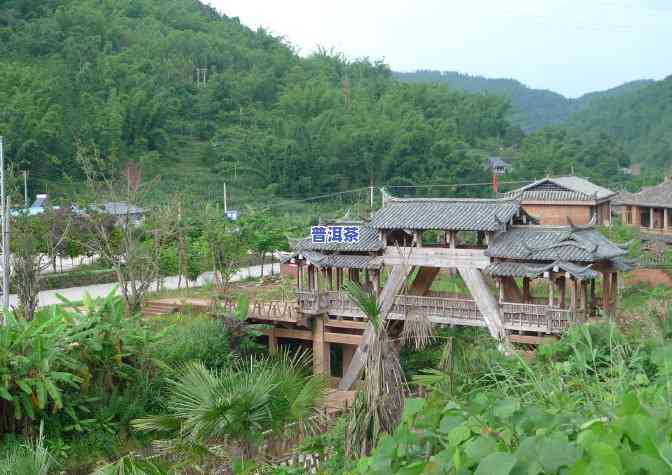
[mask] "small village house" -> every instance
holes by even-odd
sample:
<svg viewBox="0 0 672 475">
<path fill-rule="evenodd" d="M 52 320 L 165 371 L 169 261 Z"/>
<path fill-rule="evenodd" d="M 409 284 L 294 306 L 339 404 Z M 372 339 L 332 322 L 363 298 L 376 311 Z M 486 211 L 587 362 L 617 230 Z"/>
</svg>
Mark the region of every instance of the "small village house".
<svg viewBox="0 0 672 475">
<path fill-rule="evenodd" d="M 672 177 L 667 177 L 663 183 L 650 187 L 646 187 L 637 193 L 620 193 L 617 202 L 620 208 L 622 222 L 627 225 L 638 227 L 642 230 L 641 237 L 646 241 L 661 241 L 672 245 Z"/>
<path fill-rule="evenodd" d="M 520 200 L 523 210 L 528 214 L 534 217 L 543 225 L 565 225 L 569 224 L 582 225 L 593 223 L 599 225 L 609 225 L 611 221 L 611 210 L 612 202 L 617 195 L 614 191 L 597 185 L 583 178 L 572 176 L 563 176 L 554 178 L 548 177 L 502 195 L 509 198 L 515 197 Z"/>
</svg>

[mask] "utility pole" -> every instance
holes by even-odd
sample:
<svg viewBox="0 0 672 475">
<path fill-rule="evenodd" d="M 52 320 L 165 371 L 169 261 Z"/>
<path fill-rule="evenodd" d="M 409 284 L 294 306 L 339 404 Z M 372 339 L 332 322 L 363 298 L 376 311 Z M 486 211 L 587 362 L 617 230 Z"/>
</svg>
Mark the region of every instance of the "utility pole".
<svg viewBox="0 0 672 475">
<path fill-rule="evenodd" d="M 227 205 L 227 193 L 226 182 L 224 182 L 223 187 L 223 194 L 224 210 L 225 214 L 226 214 L 228 210 Z"/>
<path fill-rule="evenodd" d="M 370 206 L 371 210 L 373 210 L 374 204 L 374 187 L 372 184 L 370 187 Z"/>
<path fill-rule="evenodd" d="M 23 171 L 24 187 L 24 204 L 25 208 L 28 208 L 28 195 L 27 176 L 27 171 L 25 170 Z"/>
</svg>

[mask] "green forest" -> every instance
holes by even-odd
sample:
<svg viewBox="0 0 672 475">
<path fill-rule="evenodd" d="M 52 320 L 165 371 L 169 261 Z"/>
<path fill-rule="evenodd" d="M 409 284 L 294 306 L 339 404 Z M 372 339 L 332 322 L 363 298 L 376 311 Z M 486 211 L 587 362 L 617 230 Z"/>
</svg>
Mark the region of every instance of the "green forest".
<svg viewBox="0 0 672 475">
<path fill-rule="evenodd" d="M 195 199 L 214 199 L 225 180 L 250 202 L 266 202 L 272 197 L 297 198 L 370 186 L 446 185 L 490 182 L 486 157 L 500 154 L 516 163 L 515 177 L 524 181 L 549 174 L 581 173 L 603 184 L 621 187 L 626 179 L 618 171 L 630 161 L 620 142 L 598 128 L 593 134 L 549 130 L 526 135 L 516 122 L 516 98 L 466 92 L 449 84 L 422 84 L 399 81 L 384 62 L 350 58 L 322 49 L 306 58 L 299 57 L 289 44 L 263 30 L 254 31 L 194 0 L 104 0 L 9 0 L 0 5 L 0 89 L 4 106 L 0 110 L 0 133 L 5 136 L 6 157 L 16 170 L 28 172 L 31 193 L 45 190 L 67 198 L 83 175 L 76 162 L 78 151 L 95 149 L 105 161 L 121 169 L 129 160 L 140 163 L 146 177 L 161 177 L 155 188 L 157 200 L 176 189 Z M 468 192 L 458 187 L 438 189 L 458 194 Z"/>
</svg>

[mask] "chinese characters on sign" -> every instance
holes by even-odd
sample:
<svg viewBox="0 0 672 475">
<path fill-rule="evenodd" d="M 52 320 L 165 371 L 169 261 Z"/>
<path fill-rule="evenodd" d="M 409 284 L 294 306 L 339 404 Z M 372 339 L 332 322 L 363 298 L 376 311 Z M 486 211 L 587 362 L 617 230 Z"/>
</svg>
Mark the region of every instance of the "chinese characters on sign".
<svg viewBox="0 0 672 475">
<path fill-rule="evenodd" d="M 335 242 L 342 243 L 358 242 L 360 237 L 360 230 L 359 226 L 341 226 L 335 225 L 333 226 L 315 226 L 311 227 L 311 239 L 312 243 L 331 243 Z"/>
</svg>

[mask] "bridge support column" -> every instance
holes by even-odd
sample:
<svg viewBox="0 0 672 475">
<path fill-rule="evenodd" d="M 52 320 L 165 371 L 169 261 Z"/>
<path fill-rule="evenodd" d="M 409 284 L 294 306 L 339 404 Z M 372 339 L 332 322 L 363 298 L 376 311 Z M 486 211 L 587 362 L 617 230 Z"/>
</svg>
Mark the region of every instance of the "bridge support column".
<svg viewBox="0 0 672 475">
<path fill-rule="evenodd" d="M 275 335 L 273 331 L 273 330 L 270 331 L 272 332 L 268 334 L 268 340 L 269 346 L 268 350 L 270 354 L 274 354 L 277 353 L 278 347 L 278 339 Z"/>
<path fill-rule="evenodd" d="M 602 276 L 603 282 L 603 286 L 602 305 L 605 315 L 611 316 L 611 273 L 605 272 Z"/>
<path fill-rule="evenodd" d="M 330 344 L 325 341 L 325 323 L 326 315 L 318 315 L 313 318 L 313 368 L 314 374 L 321 374 L 327 376 L 331 376 L 330 348 Z"/>
</svg>

